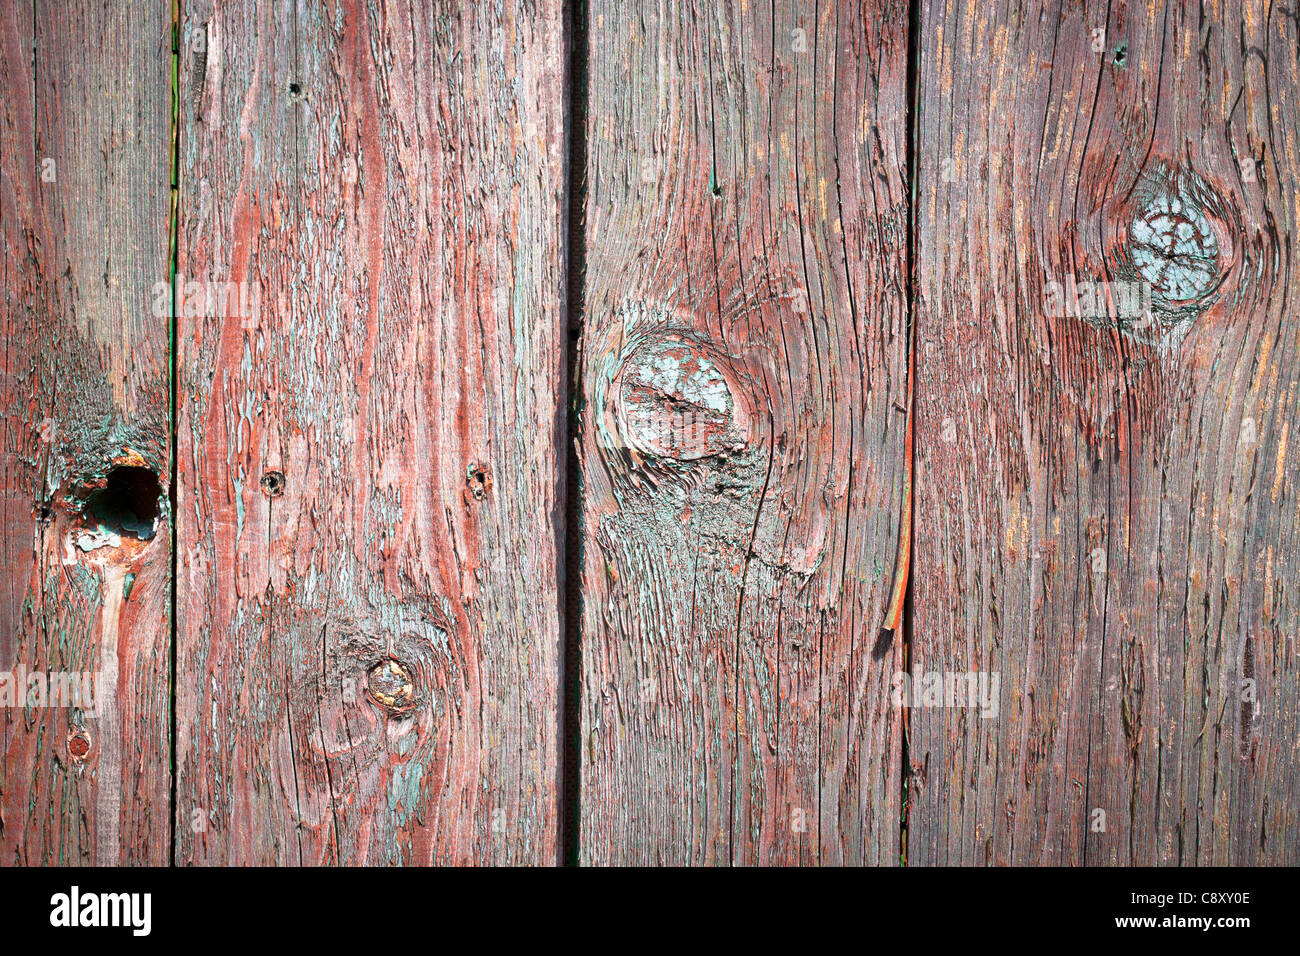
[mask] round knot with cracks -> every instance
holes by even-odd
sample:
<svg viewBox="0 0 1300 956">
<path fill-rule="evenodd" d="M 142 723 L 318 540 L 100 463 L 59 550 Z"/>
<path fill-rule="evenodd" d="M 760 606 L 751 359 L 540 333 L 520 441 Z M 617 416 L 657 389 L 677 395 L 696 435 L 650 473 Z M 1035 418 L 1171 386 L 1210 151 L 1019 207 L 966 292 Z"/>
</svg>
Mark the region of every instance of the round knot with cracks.
<svg viewBox="0 0 1300 956">
<path fill-rule="evenodd" d="M 1215 285 L 1218 276 L 1219 245 L 1209 221 L 1199 210 L 1178 198 L 1157 197 L 1130 226 L 1131 254 L 1137 271 L 1150 285 L 1153 294 L 1170 303 L 1186 303 L 1198 299 Z"/>
<path fill-rule="evenodd" d="M 1231 236 L 1226 223 L 1222 200 L 1214 190 L 1192 172 L 1160 170 L 1146 178 L 1135 191 L 1137 199 L 1132 220 L 1128 223 L 1126 256 L 1136 277 L 1148 286 L 1153 303 L 1159 308 L 1177 309 L 1202 303 L 1215 291 L 1225 276 L 1231 251 Z"/>
<path fill-rule="evenodd" d="M 368 694 L 375 702 L 386 708 L 391 717 L 399 717 L 410 711 L 416 703 L 414 683 L 408 668 L 402 663 L 392 658 L 375 664 L 370 670 L 368 676 Z"/>
<path fill-rule="evenodd" d="M 1140 178 L 1118 212 L 1117 240 L 1109 253 L 1116 289 L 1118 328 L 1137 341 L 1163 348 L 1176 347 L 1200 315 L 1208 309 L 1234 267 L 1240 223 L 1235 206 L 1192 170 L 1172 167 L 1157 160 Z"/>
<path fill-rule="evenodd" d="M 726 359 L 703 344 L 677 333 L 635 347 L 625 358 L 613 382 L 612 399 L 619 433 L 628 448 L 642 455 L 678 461 L 691 461 L 742 450 L 749 443 L 752 417 Z"/>
</svg>

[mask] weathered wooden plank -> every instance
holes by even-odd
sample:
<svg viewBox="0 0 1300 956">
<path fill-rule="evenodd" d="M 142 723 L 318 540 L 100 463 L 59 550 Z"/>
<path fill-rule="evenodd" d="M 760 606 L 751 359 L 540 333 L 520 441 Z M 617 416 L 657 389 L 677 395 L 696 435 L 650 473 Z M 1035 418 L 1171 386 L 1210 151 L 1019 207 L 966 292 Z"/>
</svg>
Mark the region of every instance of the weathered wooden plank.
<svg viewBox="0 0 1300 956">
<path fill-rule="evenodd" d="M 3 4 L 0 10 L 0 233 L 4 242 L 4 523 L 0 543 L 0 682 L 0 860 L 21 864 L 164 863 L 169 853 L 169 685 L 171 537 L 166 511 L 170 453 L 169 333 L 166 300 L 156 309 L 154 285 L 167 280 L 170 167 L 170 15 L 165 3 L 133 7 L 79 2 L 66 4 Z"/>
<path fill-rule="evenodd" d="M 198 3 L 186 6 L 182 28 L 182 215 L 179 272 L 198 282 L 247 283 L 248 305 L 195 305 L 183 319 L 179 440 L 178 861 L 185 863 L 551 863 L 555 861 L 562 488 L 557 458 L 565 435 L 563 22 L 558 1 L 531 5 Z"/>
<path fill-rule="evenodd" d="M 906 6 L 895 4 L 750 5 L 726 3 L 590 5 L 586 310 L 582 343 L 583 575 L 581 859 L 587 863 L 706 863 L 897 862 L 901 712 L 889 704 L 889 677 L 901 662 L 901 642 L 880 662 L 870 656 L 889 595 L 900 515 L 906 362 L 904 273 L 906 225 Z"/>
<path fill-rule="evenodd" d="M 911 807 L 908 860 L 923 863 L 1196 864 L 1295 863 L 1300 856 L 1300 665 L 1297 661 L 1297 459 L 1289 445 L 1297 418 L 1297 254 L 1300 146 L 1297 21 L 1292 10 L 1248 4 L 921 3 L 918 240 L 917 479 L 914 664 L 921 672 L 989 672 L 1001 675 L 998 714 L 986 720 L 968 709 L 912 707 L 910 719 Z M 1070 283 L 1109 283 L 1094 316 L 1066 314 Z"/>
</svg>

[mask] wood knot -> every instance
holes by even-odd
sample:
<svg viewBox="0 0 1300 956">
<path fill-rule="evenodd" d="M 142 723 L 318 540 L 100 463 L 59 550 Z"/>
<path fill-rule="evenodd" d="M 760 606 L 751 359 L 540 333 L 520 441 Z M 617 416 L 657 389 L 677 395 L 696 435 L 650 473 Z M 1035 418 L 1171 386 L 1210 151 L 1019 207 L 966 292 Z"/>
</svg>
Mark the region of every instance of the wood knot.
<svg viewBox="0 0 1300 956">
<path fill-rule="evenodd" d="M 264 494 L 269 497 L 278 497 L 283 494 L 285 486 L 285 476 L 281 471 L 275 470 L 268 470 L 262 477 L 260 481 L 260 485 Z"/>
<path fill-rule="evenodd" d="M 1177 308 L 1204 302 L 1218 287 L 1228 271 L 1232 253 L 1231 214 L 1222 196 L 1194 172 L 1160 167 L 1145 176 L 1135 189 L 1123 255 L 1136 277 L 1149 284 L 1151 293 L 1158 306 Z"/>
<path fill-rule="evenodd" d="M 1137 286 L 1143 307 L 1140 315 L 1123 316 L 1119 327 L 1136 339 L 1164 346 L 1177 345 L 1196 318 L 1211 304 L 1230 271 L 1234 256 L 1234 210 L 1211 185 L 1192 171 L 1175 169 L 1159 164 L 1143 176 L 1134 189 L 1121 220 L 1120 242 L 1113 259 L 1118 277 Z"/>
<path fill-rule="evenodd" d="M 726 359 L 703 344 L 679 334 L 672 334 L 639 346 L 626 356 L 613 384 L 614 408 L 619 434 L 628 448 L 644 456 L 679 461 L 692 461 L 743 450 L 750 440 L 752 413 L 741 399 L 736 379 Z"/>
<path fill-rule="evenodd" d="M 476 462 L 468 466 L 466 473 L 466 500 L 483 501 L 488 497 L 492 487 L 492 477 L 491 472 L 487 465 Z"/>
<path fill-rule="evenodd" d="M 1204 212 L 1189 199 L 1165 195 L 1154 198 L 1141 212 L 1129 228 L 1130 253 L 1138 274 L 1150 285 L 1152 294 L 1168 304 L 1181 305 L 1196 301 L 1215 287 L 1222 274 L 1220 266 L 1220 248 L 1214 230 Z"/>
<path fill-rule="evenodd" d="M 73 497 L 72 508 L 80 510 L 73 524 L 72 543 L 83 552 L 92 552 L 104 547 L 122 548 L 125 541 L 147 542 L 155 537 L 163 512 L 163 489 L 157 473 L 135 455 L 131 454 L 118 459 L 105 475 L 84 480 Z"/>
<path fill-rule="evenodd" d="M 390 716 L 395 717 L 403 716 L 415 706 L 416 700 L 413 679 L 406 665 L 394 659 L 388 659 L 375 664 L 370 670 L 368 676 L 368 694 L 375 702 L 386 708 Z"/>
<path fill-rule="evenodd" d="M 82 763 L 89 755 L 91 748 L 91 741 L 89 736 L 85 731 L 77 730 L 69 733 L 67 739 L 67 750 L 69 755 L 75 763 Z"/>
</svg>

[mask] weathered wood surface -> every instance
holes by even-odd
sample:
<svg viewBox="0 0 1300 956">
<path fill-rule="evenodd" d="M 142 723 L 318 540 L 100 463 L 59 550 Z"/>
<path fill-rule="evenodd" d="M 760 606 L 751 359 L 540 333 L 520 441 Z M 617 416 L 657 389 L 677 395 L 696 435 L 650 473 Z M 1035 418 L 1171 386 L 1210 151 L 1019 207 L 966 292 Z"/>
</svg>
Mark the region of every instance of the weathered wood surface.
<svg viewBox="0 0 1300 956">
<path fill-rule="evenodd" d="M 180 357 L 177 863 L 555 863 L 563 478 L 557 460 L 564 441 L 564 23 L 558 1 L 534 5 L 191 3 L 182 14 L 181 274 L 199 281 L 249 283 L 250 305 L 184 319 Z"/>
<path fill-rule="evenodd" d="M 587 275 L 581 374 L 583 506 L 581 800 L 580 856 L 584 863 L 893 863 L 899 856 L 901 711 L 889 705 L 889 678 L 901 663 L 901 640 L 881 662 L 870 655 L 889 597 L 900 516 L 906 371 L 904 266 L 906 247 L 906 6 L 897 4 L 639 5 L 592 2 L 588 17 Z"/>
<path fill-rule="evenodd" d="M 154 307 L 154 284 L 168 280 L 170 18 L 162 5 L 135 7 L 82 2 L 36 6 L 0 3 L 0 229 L 4 244 L 3 373 L 4 459 L 0 583 L 0 703 L 0 864 L 166 863 L 169 849 L 169 650 L 171 538 L 165 507 L 170 461 L 168 312 Z M 147 490 L 122 495 L 110 474 L 123 467 L 149 470 Z"/>
<path fill-rule="evenodd" d="M 960 709 L 911 709 L 909 862 L 1057 864 L 1295 864 L 1300 857 L 1300 665 L 1297 661 L 1297 387 L 1297 257 L 1300 148 L 1297 23 L 1293 9 L 1248 3 L 1040 4 L 922 2 L 917 221 L 917 499 L 913 653 L 918 670 L 1001 673 L 1000 714 L 991 720 Z M 1118 314 L 1123 287 L 1113 287 L 1108 317 L 1060 316 L 1050 282 L 1150 282 L 1150 315 Z"/>
<path fill-rule="evenodd" d="M 173 170 L 171 5 L 0 4 L 0 223 L 5 269 L 0 647 L 0 863 L 556 863 L 564 799 L 576 804 L 580 863 L 1243 864 L 1300 862 L 1300 687 L 1295 434 L 1300 398 L 1296 250 L 1300 210 L 1300 19 L 1278 5 L 970 2 L 587 4 L 577 33 L 558 0 L 502 5 L 196 0 L 179 8 L 178 168 Z M 906 527 L 908 354 L 915 360 L 916 443 L 911 615 L 893 641 L 879 641 Z M 900 672 L 998 676 L 995 712 L 929 704 L 924 680 L 900 706 Z M 30 674 L 100 675 L 88 702 L 26 701 Z M 561 725 L 563 627 L 580 641 L 577 726 Z M 565 267 L 584 297 L 576 381 L 569 382 Z M 583 174 L 584 233 L 565 245 L 571 174 Z M 576 735 L 577 790 L 562 796 L 560 748 Z M 586 99 L 569 94 L 568 42 L 586 65 Z M 168 290 L 173 174 L 180 298 Z M 566 167 L 567 122 L 581 122 L 581 169 Z M 570 408 L 578 409 L 577 474 L 567 466 Z M 576 525 L 566 521 L 568 479 L 582 482 Z M 918 16 L 910 106 L 908 22 Z"/>
</svg>

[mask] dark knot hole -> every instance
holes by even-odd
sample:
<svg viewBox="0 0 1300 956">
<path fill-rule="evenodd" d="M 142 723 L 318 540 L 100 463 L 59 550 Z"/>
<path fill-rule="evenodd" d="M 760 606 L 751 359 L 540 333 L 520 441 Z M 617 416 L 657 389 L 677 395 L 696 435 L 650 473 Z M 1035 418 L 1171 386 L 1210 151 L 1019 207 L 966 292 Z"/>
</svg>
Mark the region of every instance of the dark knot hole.
<svg viewBox="0 0 1300 956">
<path fill-rule="evenodd" d="M 161 512 L 160 504 L 162 489 L 157 475 L 148 468 L 133 466 L 117 466 L 108 473 L 105 486 L 90 493 L 82 513 L 89 520 L 104 526 L 120 536 L 148 540 L 155 536 L 156 522 Z"/>
</svg>

